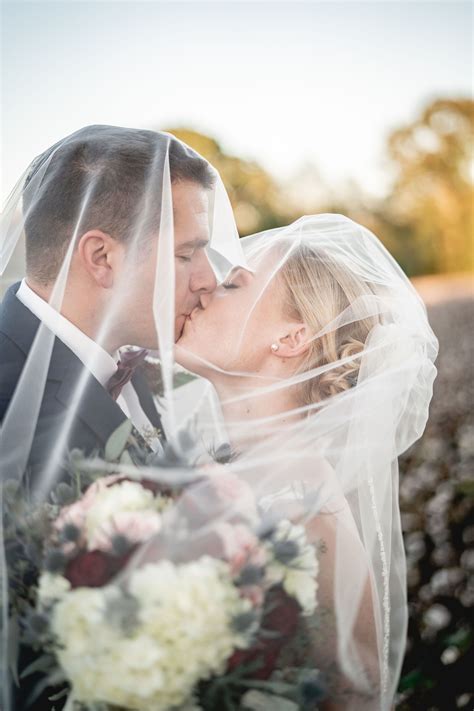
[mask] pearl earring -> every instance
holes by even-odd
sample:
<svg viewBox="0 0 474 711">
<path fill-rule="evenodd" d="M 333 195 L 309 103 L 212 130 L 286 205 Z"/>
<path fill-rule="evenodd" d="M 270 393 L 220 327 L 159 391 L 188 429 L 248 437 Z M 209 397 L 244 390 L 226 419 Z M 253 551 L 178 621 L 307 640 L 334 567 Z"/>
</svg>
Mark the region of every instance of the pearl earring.
<svg viewBox="0 0 474 711">
<path fill-rule="evenodd" d="M 273 352 L 277 352 L 279 348 L 279 345 L 277 343 L 273 343 L 271 346 L 271 351 Z"/>
</svg>

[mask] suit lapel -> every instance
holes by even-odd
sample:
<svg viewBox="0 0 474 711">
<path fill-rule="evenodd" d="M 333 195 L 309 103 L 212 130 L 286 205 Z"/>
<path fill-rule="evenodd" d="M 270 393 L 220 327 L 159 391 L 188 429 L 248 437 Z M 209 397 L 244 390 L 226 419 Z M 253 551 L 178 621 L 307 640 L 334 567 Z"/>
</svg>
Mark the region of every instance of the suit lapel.
<svg viewBox="0 0 474 711">
<path fill-rule="evenodd" d="M 93 376 L 87 370 L 79 359 L 58 340 L 53 353 L 49 380 L 60 380 L 56 396 L 59 402 L 67 408 L 74 408 L 74 414 L 81 422 L 91 430 L 104 446 L 109 437 L 127 418 L 125 414 L 109 394 Z M 66 367 L 61 368 L 55 367 L 55 361 L 61 354 L 62 349 L 66 349 L 68 354 Z"/>
<path fill-rule="evenodd" d="M 157 409 L 145 376 L 138 368 L 132 377 L 132 383 L 138 397 L 141 406 L 144 412 L 153 426 L 154 427 L 160 430 L 160 440 L 165 441 L 166 439 L 160 415 Z"/>
</svg>

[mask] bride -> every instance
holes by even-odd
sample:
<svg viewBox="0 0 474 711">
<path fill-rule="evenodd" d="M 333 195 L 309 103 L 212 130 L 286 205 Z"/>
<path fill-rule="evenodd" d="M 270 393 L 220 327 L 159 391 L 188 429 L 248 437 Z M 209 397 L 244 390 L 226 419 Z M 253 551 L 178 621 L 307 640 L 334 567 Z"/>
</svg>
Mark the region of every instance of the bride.
<svg viewBox="0 0 474 711">
<path fill-rule="evenodd" d="M 283 511 L 304 523 L 319 552 L 318 612 L 307 652 L 327 676 L 330 699 L 322 709 L 387 709 L 391 707 L 403 659 L 407 623 L 405 565 L 398 501 L 398 455 L 420 436 L 424 428 L 436 370 L 433 364 L 438 344 L 429 326 L 424 306 L 402 271 L 374 235 L 363 227 L 340 215 L 321 215 L 302 218 L 290 226 L 242 239 L 247 266 L 234 268 L 212 294 L 202 294 L 200 305 L 189 316 L 175 351 L 179 364 L 212 382 L 219 399 L 233 453 L 231 467 L 252 485 L 265 509 Z"/>
</svg>

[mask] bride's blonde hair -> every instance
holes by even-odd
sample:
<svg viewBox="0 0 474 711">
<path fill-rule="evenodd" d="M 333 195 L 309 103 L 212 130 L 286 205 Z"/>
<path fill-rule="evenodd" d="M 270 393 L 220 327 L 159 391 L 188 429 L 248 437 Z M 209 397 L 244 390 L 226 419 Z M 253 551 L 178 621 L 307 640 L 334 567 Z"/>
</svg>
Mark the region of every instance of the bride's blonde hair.
<svg viewBox="0 0 474 711">
<path fill-rule="evenodd" d="M 360 296 L 374 293 L 373 286 L 356 275 L 321 248 L 302 244 L 293 250 L 284 264 L 279 275 L 284 288 L 284 300 L 286 313 L 289 318 L 295 318 L 307 324 L 314 336 L 335 319 Z M 357 383 L 361 357 L 356 356 L 362 352 L 368 335 L 379 319 L 373 318 L 363 318 L 336 328 L 312 340 L 307 354 L 298 372 L 305 372 L 326 364 L 336 363 L 347 357 L 355 356 L 350 360 L 304 382 L 301 388 L 302 405 L 312 404 L 349 389 Z"/>
</svg>

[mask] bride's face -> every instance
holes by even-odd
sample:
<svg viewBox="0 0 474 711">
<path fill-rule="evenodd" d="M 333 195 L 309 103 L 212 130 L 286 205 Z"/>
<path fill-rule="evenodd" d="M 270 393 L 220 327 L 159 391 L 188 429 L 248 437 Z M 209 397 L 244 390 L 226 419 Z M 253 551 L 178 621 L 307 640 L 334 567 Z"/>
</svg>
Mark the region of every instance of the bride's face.
<svg viewBox="0 0 474 711">
<path fill-rule="evenodd" d="M 206 294 L 201 297 L 202 308 L 197 307 L 186 321 L 181 339 L 178 341 L 177 358 L 180 363 L 191 370 L 212 379 L 213 367 L 227 372 L 236 371 L 252 374 L 263 374 L 266 362 L 271 356 L 271 345 L 280 335 L 284 329 L 281 288 L 270 264 L 265 268 L 257 268 L 254 273 L 241 268 L 234 269 L 223 283 L 211 294 Z"/>
</svg>

